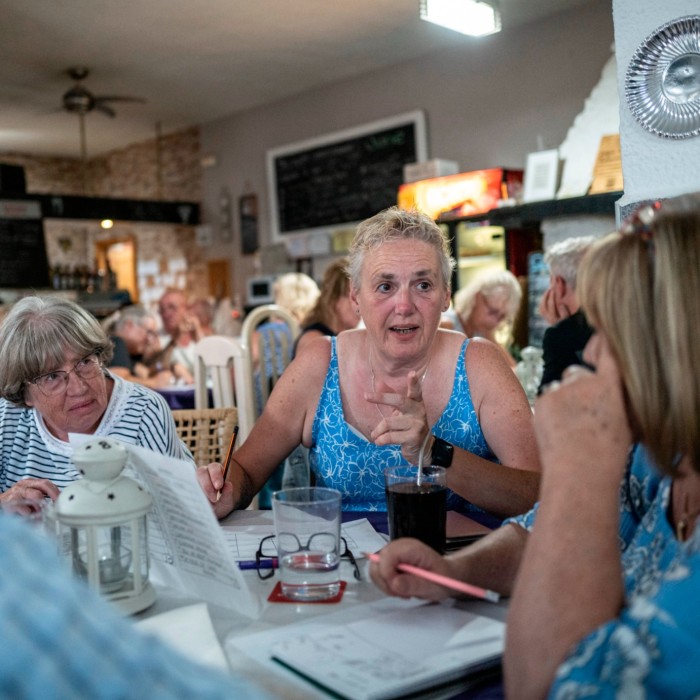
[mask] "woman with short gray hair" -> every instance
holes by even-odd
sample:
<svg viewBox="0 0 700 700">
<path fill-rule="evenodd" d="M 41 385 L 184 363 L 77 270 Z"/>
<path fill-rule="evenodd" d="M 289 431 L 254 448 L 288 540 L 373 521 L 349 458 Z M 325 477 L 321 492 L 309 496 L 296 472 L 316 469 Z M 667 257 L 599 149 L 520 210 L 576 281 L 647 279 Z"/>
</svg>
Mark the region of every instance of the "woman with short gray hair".
<svg viewBox="0 0 700 700">
<path fill-rule="evenodd" d="M 279 463 L 300 443 L 309 448 L 310 463 L 317 485 L 340 490 L 345 511 L 386 511 L 383 469 L 389 465 L 425 462 L 447 467 L 448 508 L 466 511 L 485 511 L 500 516 L 523 512 L 536 500 L 539 482 L 539 468 L 532 427 L 532 416 L 525 394 L 496 346 L 437 327 L 449 303 L 451 262 L 447 241 L 440 227 L 426 214 L 392 207 L 361 223 L 349 251 L 350 306 L 363 327 L 313 339 L 285 369 L 248 438 L 233 455 L 232 480 L 224 482 L 221 467 L 200 468 L 197 475 L 218 517 L 225 517 L 232 509 L 246 507 Z"/>
<path fill-rule="evenodd" d="M 15 500 L 41 501 L 45 498 L 57 498 L 60 489 L 80 477 L 71 460 L 72 449 L 68 441 L 70 433 L 106 435 L 180 459 L 192 459 L 177 435 L 172 416 L 164 399 L 148 389 L 112 375 L 105 367 L 112 355 L 112 345 L 98 321 L 87 311 L 71 301 L 57 297 L 30 296 L 18 301 L 12 308 L 0 327 L 0 503 Z"/>
</svg>

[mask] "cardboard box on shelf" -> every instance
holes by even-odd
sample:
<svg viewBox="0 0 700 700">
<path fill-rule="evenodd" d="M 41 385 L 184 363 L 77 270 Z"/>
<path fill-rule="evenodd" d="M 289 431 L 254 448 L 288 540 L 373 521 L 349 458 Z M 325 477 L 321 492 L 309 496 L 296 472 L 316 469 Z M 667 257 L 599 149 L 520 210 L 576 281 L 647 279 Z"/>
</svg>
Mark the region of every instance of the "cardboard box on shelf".
<svg viewBox="0 0 700 700">
<path fill-rule="evenodd" d="M 594 168 L 593 180 L 587 194 L 594 194 L 619 191 L 623 191 L 623 181 L 620 146 L 620 137 L 618 133 L 602 136 Z"/>
<path fill-rule="evenodd" d="M 430 178 L 439 177 L 456 174 L 459 172 L 459 167 L 457 162 L 443 159 L 434 159 L 426 161 L 406 164 L 403 169 L 404 182 L 408 183 Z"/>
</svg>

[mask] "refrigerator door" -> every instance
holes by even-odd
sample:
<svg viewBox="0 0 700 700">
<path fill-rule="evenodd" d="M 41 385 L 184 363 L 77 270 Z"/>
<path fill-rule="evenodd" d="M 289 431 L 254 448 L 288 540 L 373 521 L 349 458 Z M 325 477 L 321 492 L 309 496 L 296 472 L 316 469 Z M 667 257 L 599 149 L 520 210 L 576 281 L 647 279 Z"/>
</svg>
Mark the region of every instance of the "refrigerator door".
<svg viewBox="0 0 700 700">
<path fill-rule="evenodd" d="M 492 269 L 502 270 L 506 268 L 506 239 L 505 230 L 501 227 L 460 222 L 456 228 L 454 248 L 457 265 L 457 288 L 461 288 L 468 284 L 474 277 Z"/>
</svg>

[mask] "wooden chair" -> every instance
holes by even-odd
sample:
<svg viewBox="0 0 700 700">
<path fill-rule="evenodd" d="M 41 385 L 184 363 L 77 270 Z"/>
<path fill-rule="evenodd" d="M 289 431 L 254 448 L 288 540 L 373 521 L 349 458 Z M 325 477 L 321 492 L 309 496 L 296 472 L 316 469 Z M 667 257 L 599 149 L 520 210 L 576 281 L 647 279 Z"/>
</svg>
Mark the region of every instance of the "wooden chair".
<svg viewBox="0 0 700 700">
<path fill-rule="evenodd" d="M 200 466 L 215 462 L 224 463 L 231 437 L 238 420 L 238 409 L 234 407 L 227 408 L 201 409 L 185 409 L 172 411 L 179 437 L 186 444 L 193 456 L 196 464 Z"/>
<path fill-rule="evenodd" d="M 283 371 L 291 361 L 294 342 L 299 333 L 299 325 L 295 318 L 281 306 L 273 304 L 258 306 L 247 314 L 242 325 L 241 337 L 246 346 L 250 349 L 257 345 L 258 353 L 257 367 L 249 351 L 248 371 L 254 391 L 254 408 L 256 417 L 260 415 L 272 389 Z"/>
<path fill-rule="evenodd" d="M 215 335 L 203 338 L 195 346 L 195 408 L 200 409 L 209 408 L 209 383 L 211 387 L 214 408 L 227 408 L 234 407 L 238 408 L 239 443 L 244 442 L 251 430 L 255 419 L 252 386 L 249 374 L 249 361 L 247 347 L 238 339 Z"/>
</svg>

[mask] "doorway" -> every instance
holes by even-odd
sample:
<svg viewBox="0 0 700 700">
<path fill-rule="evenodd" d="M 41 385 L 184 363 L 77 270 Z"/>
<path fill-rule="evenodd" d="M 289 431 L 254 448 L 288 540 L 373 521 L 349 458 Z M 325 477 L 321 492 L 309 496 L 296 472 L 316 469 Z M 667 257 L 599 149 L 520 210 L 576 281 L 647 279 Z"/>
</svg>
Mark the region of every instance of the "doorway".
<svg viewBox="0 0 700 700">
<path fill-rule="evenodd" d="M 224 259 L 212 260 L 207 261 L 208 291 L 209 295 L 218 301 L 224 298 L 231 299 L 231 288 L 229 272 L 229 261 Z"/>
<path fill-rule="evenodd" d="M 103 271 L 108 282 L 111 271 L 117 289 L 128 290 L 132 303 L 138 303 L 139 299 L 136 270 L 136 262 L 137 258 L 135 238 L 127 235 L 116 238 L 102 240 L 95 242 L 95 258 L 98 270 Z"/>
</svg>

